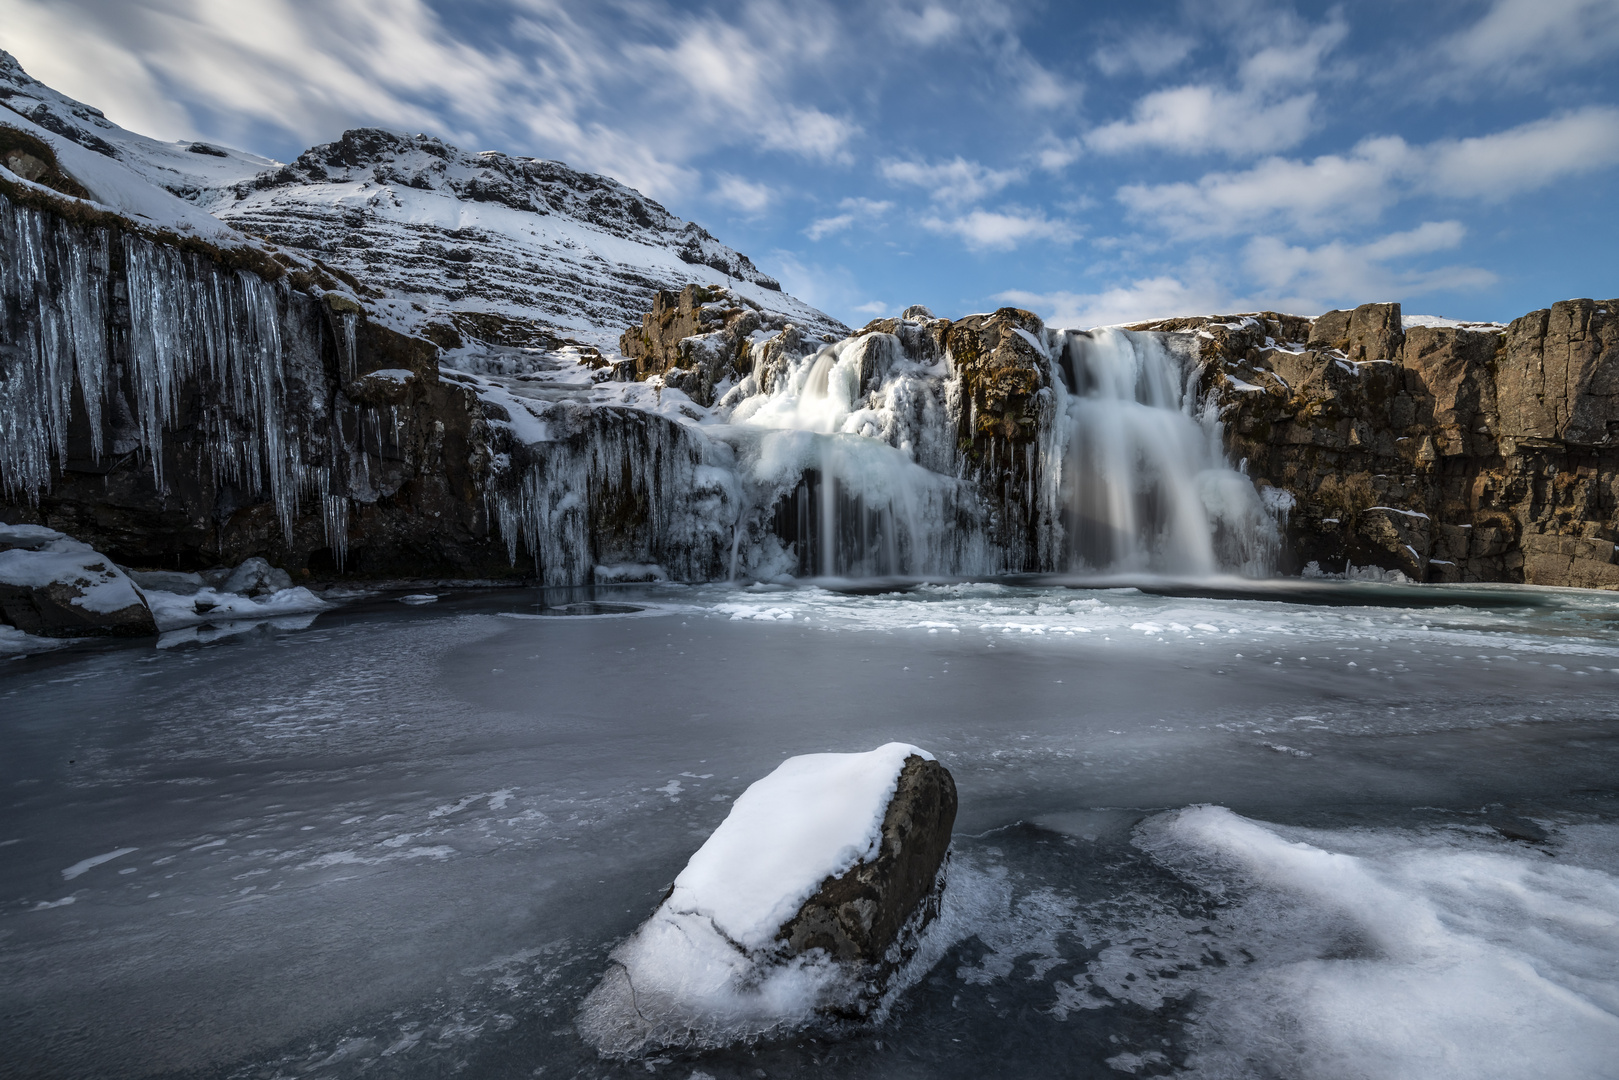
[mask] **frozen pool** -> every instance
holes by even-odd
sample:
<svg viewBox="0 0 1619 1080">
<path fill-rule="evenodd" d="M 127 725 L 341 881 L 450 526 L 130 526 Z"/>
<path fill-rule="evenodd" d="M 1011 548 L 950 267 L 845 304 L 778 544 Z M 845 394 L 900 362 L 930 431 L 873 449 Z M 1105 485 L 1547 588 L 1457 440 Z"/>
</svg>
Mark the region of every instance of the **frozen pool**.
<svg viewBox="0 0 1619 1080">
<path fill-rule="evenodd" d="M 908 586 L 897 592 L 654 587 L 548 599 L 532 592 L 443 593 L 435 604 L 371 601 L 292 623 L 194 630 L 160 644 L 75 647 L 0 665 L 0 904 L 3 1076 L 414 1077 L 648 1076 L 965 1076 L 1612 1077 L 1619 1022 L 1619 604 L 1608 595 L 1505 588 L 1173 595 L 1036 582 Z M 573 1022 L 610 949 L 641 922 L 738 793 L 790 753 L 868 749 L 893 739 L 929 748 L 954 772 L 962 800 L 944 915 L 889 1011 L 871 1025 L 803 1028 L 766 1041 L 616 1063 L 596 1057 Z"/>
</svg>

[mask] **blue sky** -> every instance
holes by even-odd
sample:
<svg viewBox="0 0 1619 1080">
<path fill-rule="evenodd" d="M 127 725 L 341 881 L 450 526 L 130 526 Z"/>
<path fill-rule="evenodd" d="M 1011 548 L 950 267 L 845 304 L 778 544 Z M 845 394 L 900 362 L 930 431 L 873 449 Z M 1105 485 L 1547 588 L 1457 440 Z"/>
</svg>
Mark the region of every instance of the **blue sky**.
<svg viewBox="0 0 1619 1080">
<path fill-rule="evenodd" d="M 1233 0 L 1083 4 L 918 0 L 671 3 L 660 0 L 464 0 L 0 0 L 0 42 L 36 76 L 146 134 L 217 140 L 284 159 L 362 123 L 431 132 L 464 147 L 552 157 L 624 179 L 748 254 L 797 294 L 855 325 L 919 301 L 948 316 L 1017 302 L 1063 324 L 1087 325 L 1167 314 L 1276 308 L 1308 314 L 1371 300 L 1400 299 L 1408 312 L 1502 321 L 1568 296 L 1619 296 L 1619 63 L 1619 0 L 1439 0 L 1321 4 Z"/>
</svg>

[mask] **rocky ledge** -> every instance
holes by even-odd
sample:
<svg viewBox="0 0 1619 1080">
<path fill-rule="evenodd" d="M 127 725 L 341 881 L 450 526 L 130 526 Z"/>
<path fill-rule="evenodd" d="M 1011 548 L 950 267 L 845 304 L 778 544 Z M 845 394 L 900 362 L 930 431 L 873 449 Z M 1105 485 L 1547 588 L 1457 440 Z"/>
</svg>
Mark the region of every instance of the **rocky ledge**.
<svg viewBox="0 0 1619 1080">
<path fill-rule="evenodd" d="M 1405 325 L 1399 303 L 1375 303 L 1307 319 L 1271 312 L 1150 322 L 1137 329 L 1196 332 L 1202 341 L 1199 389 L 1218 406 L 1228 453 L 1258 484 L 1286 492 L 1286 571 L 1372 567 L 1431 582 L 1506 582 L 1602 588 L 1619 588 L 1615 543 L 1619 536 L 1619 300 L 1574 299 L 1525 315 L 1508 324 Z"/>
</svg>

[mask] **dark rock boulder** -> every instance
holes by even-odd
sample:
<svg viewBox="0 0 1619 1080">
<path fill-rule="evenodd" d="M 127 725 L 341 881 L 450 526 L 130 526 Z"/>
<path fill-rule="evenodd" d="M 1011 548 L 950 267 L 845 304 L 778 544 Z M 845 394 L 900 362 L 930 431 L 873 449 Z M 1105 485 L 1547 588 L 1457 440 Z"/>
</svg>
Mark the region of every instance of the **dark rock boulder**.
<svg viewBox="0 0 1619 1080">
<path fill-rule="evenodd" d="M 818 948 L 840 960 L 880 963 L 908 926 L 917 931 L 937 916 L 941 878 L 957 810 L 957 794 L 952 776 L 942 764 L 913 754 L 906 759 L 884 819 L 880 849 L 875 859 L 857 864 L 840 876 L 828 878 L 780 933 L 793 955 Z"/>
<path fill-rule="evenodd" d="M 158 631 L 146 600 L 126 575 L 108 559 L 77 541 L 56 539 L 39 550 L 16 547 L 0 553 L 0 621 L 26 633 L 49 637 L 117 636 L 132 637 L 155 635 Z"/>
</svg>

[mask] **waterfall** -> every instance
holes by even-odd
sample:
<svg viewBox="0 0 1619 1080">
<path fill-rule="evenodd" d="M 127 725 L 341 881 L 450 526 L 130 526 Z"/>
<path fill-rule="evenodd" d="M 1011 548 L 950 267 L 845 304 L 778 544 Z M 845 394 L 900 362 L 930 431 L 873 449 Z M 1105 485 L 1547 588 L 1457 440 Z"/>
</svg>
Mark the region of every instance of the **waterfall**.
<svg viewBox="0 0 1619 1080">
<path fill-rule="evenodd" d="M 776 569 L 802 576 L 866 576 L 991 573 L 1000 569 L 999 554 L 987 540 L 987 514 L 973 489 L 955 474 L 952 423 L 942 392 L 943 365 L 912 361 L 894 335 L 874 333 L 839 341 L 791 363 L 773 379 L 772 391 L 745 396 L 730 414 L 728 426 L 709 430 L 736 450 L 741 478 L 763 511 L 754 524 L 792 551 Z"/>
<path fill-rule="evenodd" d="M 1175 346 L 1173 335 L 1112 329 L 1063 332 L 1060 363 L 1070 391 L 1067 410 L 1068 443 L 1061 463 L 1065 568 L 1072 572 L 1152 572 L 1201 577 L 1223 571 L 1262 574 L 1272 569 L 1278 541 L 1274 522 L 1248 479 L 1225 462 L 1213 409 L 1200 409 L 1194 393 L 1195 369 Z"/>
<path fill-rule="evenodd" d="M 787 552 L 773 568 L 756 556 L 754 567 L 802 576 L 979 575 L 1029 569 L 1088 574 L 1269 574 L 1280 544 L 1276 523 L 1247 478 L 1225 462 L 1216 410 L 1196 398 L 1195 337 L 1105 329 L 1025 335 L 1049 370 L 1049 386 L 1039 390 L 1041 429 L 1034 438 L 989 440 L 981 459 L 969 461 L 956 441 L 966 404 L 944 358 L 918 360 L 893 334 L 868 333 L 827 346 L 766 376 L 758 370 L 732 396 L 727 424 L 705 429 L 737 450 L 738 472 L 755 506 L 753 531 L 733 538 L 733 549 L 768 548 L 766 533 Z"/>
</svg>

